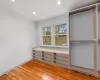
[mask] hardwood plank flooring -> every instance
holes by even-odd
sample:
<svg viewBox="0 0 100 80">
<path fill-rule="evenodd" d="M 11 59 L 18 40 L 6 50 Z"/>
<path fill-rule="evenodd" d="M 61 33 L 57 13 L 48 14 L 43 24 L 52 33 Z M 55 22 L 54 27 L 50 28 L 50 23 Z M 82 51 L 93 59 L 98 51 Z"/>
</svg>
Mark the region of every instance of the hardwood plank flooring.
<svg viewBox="0 0 100 80">
<path fill-rule="evenodd" d="M 55 65 L 47 64 L 37 60 L 33 60 L 29 62 L 9 72 L 0 77 L 0 80 L 100 80 L 100 79 L 98 79 L 95 77 L 91 76 L 81 73 L 66 69 L 63 68 Z"/>
</svg>

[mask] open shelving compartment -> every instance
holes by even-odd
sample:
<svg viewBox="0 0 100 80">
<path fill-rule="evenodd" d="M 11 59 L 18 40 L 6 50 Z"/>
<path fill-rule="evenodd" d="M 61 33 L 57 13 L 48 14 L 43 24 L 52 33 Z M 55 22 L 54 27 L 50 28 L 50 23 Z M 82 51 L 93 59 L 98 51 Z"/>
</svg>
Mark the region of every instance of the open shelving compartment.
<svg viewBox="0 0 100 80">
<path fill-rule="evenodd" d="M 70 33 L 70 45 L 69 50 L 70 48 L 69 52 L 70 50 L 70 60 L 71 58 L 70 62 L 71 64 L 70 63 L 70 68 L 74 70 L 88 74 L 95 75 L 93 76 L 98 76 L 97 62 L 98 46 L 98 39 L 97 34 L 98 36 L 97 29 L 98 29 L 97 22 L 97 9 L 98 5 L 97 7 L 98 4 L 95 4 L 88 6 L 74 10 L 69 13 L 69 19 L 70 31 L 69 29 Z"/>
</svg>

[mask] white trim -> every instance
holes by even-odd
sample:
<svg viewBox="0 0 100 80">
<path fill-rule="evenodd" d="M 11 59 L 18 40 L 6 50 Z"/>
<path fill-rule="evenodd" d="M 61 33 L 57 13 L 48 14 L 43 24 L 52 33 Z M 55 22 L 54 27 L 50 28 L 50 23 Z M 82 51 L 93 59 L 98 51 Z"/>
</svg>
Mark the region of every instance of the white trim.
<svg viewBox="0 0 100 80">
<path fill-rule="evenodd" d="M 50 28 L 50 33 L 51 31 L 52 26 L 51 28 L 51 26 L 46 26 L 48 27 L 43 27 L 41 28 L 42 32 L 42 37 L 41 35 L 42 39 L 41 37 L 42 41 L 42 44 L 40 45 L 44 45 L 43 42 L 43 37 L 47 36 L 51 37 L 50 36 L 52 37 L 52 35 L 43 35 L 43 28 Z M 52 34 L 53 33 L 51 33 L 51 34 Z M 52 38 L 51 39 L 52 41 Z M 52 43 L 51 44 L 52 46 Z"/>
<path fill-rule="evenodd" d="M 43 28 L 41 28 L 41 37 L 40 35 L 41 39 L 40 37 L 41 43 L 40 45 L 43 45 Z"/>
<path fill-rule="evenodd" d="M 54 36 L 59 35 L 65 35 L 68 36 L 65 34 L 54 34 Z"/>
<path fill-rule="evenodd" d="M 68 37 L 69 33 L 68 30 L 69 32 L 68 28 L 69 29 L 68 23 L 62 23 L 60 24 L 55 24 L 57 25 L 53 24 L 52 26 L 47 26 L 50 27 L 51 27 L 51 35 L 43 35 L 43 33 L 42 34 L 41 38 L 42 36 L 41 40 L 42 38 L 42 44 L 40 46 L 55 47 L 65 48 L 69 48 L 69 43 L 68 44 L 68 46 L 56 46 L 55 43 L 55 36 L 58 35 L 66 35 L 67 37 L 66 41 L 67 40 L 66 42 L 68 42 L 68 38 L 69 36 Z M 62 24 L 66 24 L 67 28 L 66 26 L 66 34 L 55 34 L 55 27 L 58 25 L 64 25 Z M 43 42 L 43 36 L 51 36 L 51 45 L 44 45 Z M 43 32 L 43 28 L 48 28 L 46 27 L 42 27 L 41 31 L 42 29 L 42 33 Z"/>
<path fill-rule="evenodd" d="M 70 46 L 70 34 L 69 36 L 70 33 L 69 28 L 70 30 L 70 26 L 69 23 L 70 25 L 69 20 L 69 13 L 68 16 L 68 23 L 66 23 L 67 25 L 67 37 L 68 49 Z"/>
<path fill-rule="evenodd" d="M 55 26 L 54 24 L 51 28 L 52 34 L 51 32 L 52 37 L 51 40 L 52 38 L 51 42 L 52 41 L 51 43 L 54 47 L 55 43 L 55 39 L 54 41 L 55 37 L 53 36 L 54 34 L 55 29 L 54 26 Z"/>
<path fill-rule="evenodd" d="M 66 24 L 66 34 L 55 34 L 55 30 L 54 30 L 54 41 L 55 41 L 55 37 L 56 35 L 65 35 L 68 36 L 68 34 L 67 34 L 67 29 L 68 29 L 67 23 L 59 24 L 58 25 L 63 25 L 63 24 Z M 67 39 L 66 39 L 67 41 L 66 42 L 68 41 L 68 38 L 66 37 Z M 57 25 L 53 26 L 56 27 Z M 69 45 L 68 45 L 68 42 L 67 45 L 68 45 L 67 48 Z M 55 43 L 54 46 L 56 46 Z M 62 47 L 64 47 L 63 45 Z M 55 28 L 54 28 L 55 29 Z M 61 46 L 60 47 L 61 47 Z"/>
<path fill-rule="evenodd" d="M 41 35 L 44 36 L 52 36 L 50 35 Z"/>
</svg>

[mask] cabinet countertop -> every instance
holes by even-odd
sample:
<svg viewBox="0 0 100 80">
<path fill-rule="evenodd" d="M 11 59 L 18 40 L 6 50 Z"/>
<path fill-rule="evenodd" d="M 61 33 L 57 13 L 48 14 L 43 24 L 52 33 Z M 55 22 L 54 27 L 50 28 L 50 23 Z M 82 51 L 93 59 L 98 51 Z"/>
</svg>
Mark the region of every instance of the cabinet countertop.
<svg viewBox="0 0 100 80">
<path fill-rule="evenodd" d="M 60 50 L 52 49 L 40 48 L 36 48 L 32 50 L 40 51 L 51 52 L 51 53 L 64 54 L 69 55 L 69 51 L 65 50 L 67 51 L 63 50 Z"/>
</svg>

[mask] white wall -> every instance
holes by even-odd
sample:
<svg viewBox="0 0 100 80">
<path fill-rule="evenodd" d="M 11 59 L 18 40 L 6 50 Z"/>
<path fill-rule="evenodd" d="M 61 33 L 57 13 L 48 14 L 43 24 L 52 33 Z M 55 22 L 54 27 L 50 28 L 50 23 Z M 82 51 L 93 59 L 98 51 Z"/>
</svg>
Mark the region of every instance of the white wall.
<svg viewBox="0 0 100 80">
<path fill-rule="evenodd" d="M 32 48 L 36 46 L 35 29 L 35 24 L 33 22 L 26 20 L 18 15 L 14 14 L 14 12 L 10 12 L 9 10 L 7 11 L 8 10 L 3 10 L 1 11 L 0 12 L 0 75 L 1 75 L 6 72 L 13 69 L 14 68 L 25 62 L 26 62 L 32 59 Z"/>
<path fill-rule="evenodd" d="M 37 22 L 37 31 L 36 29 L 37 35 L 37 46 L 40 47 L 38 46 L 42 45 L 42 39 L 41 41 L 42 37 L 42 29 L 43 27 L 55 25 L 60 24 L 67 23 L 67 27 L 69 28 L 69 23 L 68 25 L 69 20 L 67 12 L 66 14 L 59 16 L 48 19 L 41 21 Z"/>
</svg>

